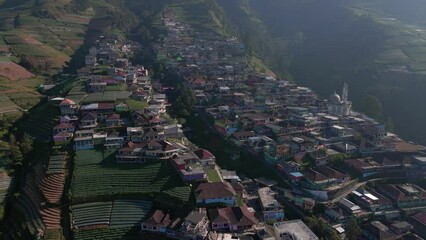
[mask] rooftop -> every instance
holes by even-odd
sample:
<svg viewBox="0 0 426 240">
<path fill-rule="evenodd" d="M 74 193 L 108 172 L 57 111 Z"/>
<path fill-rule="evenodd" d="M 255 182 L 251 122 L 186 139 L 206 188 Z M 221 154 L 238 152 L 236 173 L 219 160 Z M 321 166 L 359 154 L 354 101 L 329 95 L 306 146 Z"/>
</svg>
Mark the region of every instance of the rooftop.
<svg viewBox="0 0 426 240">
<path fill-rule="evenodd" d="M 285 237 L 291 236 L 295 240 L 315 240 L 319 239 L 306 225 L 306 224 L 299 219 L 297 220 L 287 221 L 275 223 L 273 225 L 275 233 L 277 237 L 281 237 L 276 239 L 283 239 L 281 240 L 287 239 L 289 239 Z"/>
<path fill-rule="evenodd" d="M 275 192 L 273 192 L 269 187 L 259 188 L 258 192 L 260 200 L 261 203 L 264 209 L 266 208 L 273 207 L 281 207 L 281 206 L 278 201 L 274 198 Z"/>
</svg>

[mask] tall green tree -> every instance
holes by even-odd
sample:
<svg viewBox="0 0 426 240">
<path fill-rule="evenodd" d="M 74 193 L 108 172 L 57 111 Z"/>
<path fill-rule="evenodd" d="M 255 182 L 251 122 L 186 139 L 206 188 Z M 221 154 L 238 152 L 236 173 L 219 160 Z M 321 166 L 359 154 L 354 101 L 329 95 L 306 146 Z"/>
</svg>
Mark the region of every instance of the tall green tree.
<svg viewBox="0 0 426 240">
<path fill-rule="evenodd" d="M 365 97 L 362 102 L 361 111 L 363 112 L 370 117 L 375 119 L 377 120 L 381 120 L 383 117 L 383 109 L 381 101 L 376 97 L 374 96 L 369 95 Z"/>
<path fill-rule="evenodd" d="M 361 233 L 361 229 L 357 220 L 353 217 L 351 217 L 348 222 L 347 225 L 346 231 L 346 235 L 348 239 L 349 240 L 356 240 L 359 235 L 360 237 Z"/>
<path fill-rule="evenodd" d="M 33 147 L 33 139 L 26 133 L 25 132 L 20 142 L 19 147 L 23 155 L 25 155 L 32 151 Z"/>
<path fill-rule="evenodd" d="M 385 122 L 385 126 L 386 130 L 390 132 L 394 132 L 394 123 L 391 117 L 389 115 L 387 119 Z"/>
</svg>

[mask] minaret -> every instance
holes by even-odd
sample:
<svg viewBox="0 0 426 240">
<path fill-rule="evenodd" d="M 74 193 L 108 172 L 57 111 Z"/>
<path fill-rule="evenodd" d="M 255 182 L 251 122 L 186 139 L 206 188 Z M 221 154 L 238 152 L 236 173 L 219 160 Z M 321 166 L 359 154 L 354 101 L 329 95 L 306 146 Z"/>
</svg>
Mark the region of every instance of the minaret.
<svg viewBox="0 0 426 240">
<path fill-rule="evenodd" d="M 342 102 L 347 102 L 348 100 L 348 87 L 347 83 L 344 83 L 343 89 L 342 92 Z"/>
</svg>

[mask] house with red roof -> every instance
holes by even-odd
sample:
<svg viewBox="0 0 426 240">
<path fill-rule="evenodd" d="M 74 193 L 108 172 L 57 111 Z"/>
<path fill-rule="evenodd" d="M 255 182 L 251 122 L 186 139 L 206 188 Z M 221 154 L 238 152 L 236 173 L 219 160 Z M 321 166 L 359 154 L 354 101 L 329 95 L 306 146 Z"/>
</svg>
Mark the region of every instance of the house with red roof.
<svg viewBox="0 0 426 240">
<path fill-rule="evenodd" d="M 128 142 L 124 147 L 119 149 L 116 155 L 116 159 L 118 163 L 143 163 L 148 161 L 157 160 L 164 160 L 172 158 L 173 156 L 177 156 L 180 150 L 172 144 L 164 140 L 157 141 L 153 140 L 151 141 L 146 141 L 138 143 Z"/>
<path fill-rule="evenodd" d="M 197 204 L 201 205 L 216 204 L 222 204 L 230 206 L 234 206 L 236 203 L 236 198 L 237 194 L 230 183 L 226 182 L 215 182 L 213 183 L 201 183 L 195 190 L 196 200 Z"/>
<path fill-rule="evenodd" d="M 167 229 L 172 222 L 169 214 L 164 212 L 161 210 L 155 210 L 153 214 L 148 218 L 144 220 L 141 224 L 141 227 L 142 231 L 165 233 Z"/>
<path fill-rule="evenodd" d="M 379 186 L 378 187 L 378 191 L 382 194 L 391 199 L 397 207 L 401 208 L 418 207 L 422 207 L 426 206 L 426 190 L 419 186 L 414 184 L 384 184 Z"/>
<path fill-rule="evenodd" d="M 191 83 L 191 87 L 194 89 L 204 89 L 204 88 L 206 85 L 206 81 L 200 78 L 198 78 L 194 79 Z"/>
<path fill-rule="evenodd" d="M 70 143 L 71 140 L 73 136 L 73 133 L 69 132 L 59 132 L 61 133 L 54 134 L 53 137 L 53 141 L 55 145 L 67 144 Z"/>
<path fill-rule="evenodd" d="M 72 115 L 76 114 L 78 110 L 78 106 L 73 100 L 66 98 L 59 104 L 60 106 L 61 111 L 61 115 Z"/>
<path fill-rule="evenodd" d="M 205 167 L 209 166 L 213 166 L 214 168 L 215 162 L 215 157 L 210 151 L 201 148 L 194 151 L 193 150 L 194 154 L 198 157 L 200 164 Z"/>
<path fill-rule="evenodd" d="M 250 211 L 245 205 L 240 207 L 227 207 L 223 208 L 211 209 L 208 211 L 209 217 L 211 224 L 211 228 L 216 231 L 228 231 L 233 232 L 245 230 L 250 228 L 257 223 L 257 219 L 255 218 L 254 213 Z"/>
</svg>

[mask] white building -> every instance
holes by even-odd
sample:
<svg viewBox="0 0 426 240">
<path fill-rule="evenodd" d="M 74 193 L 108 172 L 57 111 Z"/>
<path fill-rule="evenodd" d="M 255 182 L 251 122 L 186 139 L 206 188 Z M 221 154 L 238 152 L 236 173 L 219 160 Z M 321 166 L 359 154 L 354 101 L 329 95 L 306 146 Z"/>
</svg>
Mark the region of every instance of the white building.
<svg viewBox="0 0 426 240">
<path fill-rule="evenodd" d="M 287 221 L 275 223 L 273 225 L 275 236 L 277 240 L 285 240 L 289 239 L 298 240 L 319 240 L 319 238 L 300 220 L 294 220 L 290 221 Z"/>
<path fill-rule="evenodd" d="M 327 104 L 327 109 L 329 114 L 346 116 L 351 114 L 352 102 L 348 101 L 348 86 L 345 82 L 342 93 L 342 97 L 341 97 L 336 93 L 332 94 L 329 98 Z"/>
<path fill-rule="evenodd" d="M 265 188 L 260 188 L 258 191 L 259 198 L 262 211 L 264 220 L 266 222 L 275 220 L 278 221 L 282 221 L 284 218 L 284 213 L 283 208 L 279 202 L 275 199 L 275 192 L 274 192 L 268 187 L 263 187 Z"/>
</svg>

